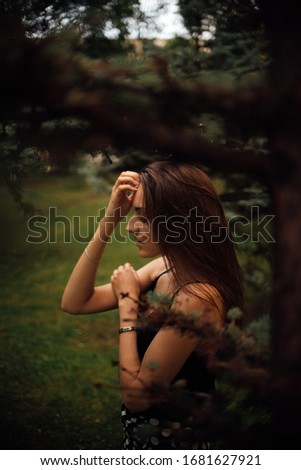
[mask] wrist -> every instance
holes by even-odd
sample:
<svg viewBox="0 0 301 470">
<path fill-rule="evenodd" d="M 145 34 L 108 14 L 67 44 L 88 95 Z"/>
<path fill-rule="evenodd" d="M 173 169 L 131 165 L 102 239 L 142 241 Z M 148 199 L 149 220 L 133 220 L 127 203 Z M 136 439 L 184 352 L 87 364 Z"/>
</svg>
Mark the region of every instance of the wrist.
<svg viewBox="0 0 301 470">
<path fill-rule="evenodd" d="M 121 219 L 112 215 L 110 215 L 106 213 L 100 220 L 98 229 L 99 233 L 101 239 L 105 238 L 105 240 L 109 239 L 113 232 L 116 226 Z"/>
<path fill-rule="evenodd" d="M 104 219 L 108 222 L 110 222 L 116 225 L 124 216 L 124 214 L 122 214 L 121 207 L 115 207 L 115 208 L 108 206 L 106 210 L 104 215 Z"/>
<path fill-rule="evenodd" d="M 125 292 L 123 294 L 123 292 L 118 295 L 118 306 L 135 305 L 136 305 L 138 309 L 139 302 L 139 293 Z"/>
<path fill-rule="evenodd" d="M 138 323 L 138 319 L 136 318 L 126 317 L 124 318 L 120 318 L 119 325 L 120 328 L 131 326 L 129 327 L 137 327 Z"/>
<path fill-rule="evenodd" d="M 120 325 L 121 327 L 131 325 L 136 325 L 138 317 L 138 302 L 127 297 L 119 300 L 118 304 L 120 320 Z"/>
</svg>

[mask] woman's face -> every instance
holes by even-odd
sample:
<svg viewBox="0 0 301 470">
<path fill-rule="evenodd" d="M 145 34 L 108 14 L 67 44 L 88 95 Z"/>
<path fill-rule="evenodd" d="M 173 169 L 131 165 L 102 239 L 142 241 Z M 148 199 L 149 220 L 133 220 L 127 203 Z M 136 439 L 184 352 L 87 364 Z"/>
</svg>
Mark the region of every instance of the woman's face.
<svg viewBox="0 0 301 470">
<path fill-rule="evenodd" d="M 133 199 L 132 204 L 133 209 L 134 213 L 128 223 L 126 228 L 134 237 L 136 241 L 136 245 L 139 251 L 139 255 L 143 258 L 150 258 L 155 257 L 161 254 L 159 243 L 154 239 L 154 234 L 152 231 L 152 224 L 148 221 L 144 215 L 144 197 L 142 185 L 140 185 Z"/>
</svg>

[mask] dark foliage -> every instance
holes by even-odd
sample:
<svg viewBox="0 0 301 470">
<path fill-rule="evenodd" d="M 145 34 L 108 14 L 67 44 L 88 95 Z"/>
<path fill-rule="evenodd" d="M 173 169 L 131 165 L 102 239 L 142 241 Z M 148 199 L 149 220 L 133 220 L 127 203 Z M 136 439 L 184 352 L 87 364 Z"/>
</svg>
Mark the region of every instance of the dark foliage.
<svg viewBox="0 0 301 470">
<path fill-rule="evenodd" d="M 171 155 L 176 160 L 196 161 L 211 169 L 224 174 L 252 176 L 259 190 L 271 196 L 270 206 L 276 216 L 273 233 L 276 239 L 273 251 L 273 285 L 271 291 L 271 333 L 272 355 L 268 375 L 271 379 L 266 396 L 255 387 L 266 385 L 266 374 L 259 375 L 256 385 L 246 377 L 259 357 L 253 352 L 245 357 L 240 339 L 238 343 L 242 354 L 237 361 L 235 343 L 226 361 L 231 383 L 224 386 L 224 392 L 231 394 L 237 383 L 244 384 L 238 401 L 250 407 L 259 405 L 259 397 L 265 406 L 267 396 L 272 410 L 272 424 L 269 428 L 270 442 L 263 445 L 278 448 L 300 448 L 299 425 L 301 417 L 300 395 L 301 389 L 301 336 L 300 332 L 301 286 L 300 234 L 301 230 L 301 160 L 300 81 L 301 67 L 299 18 L 290 2 L 264 1 L 252 2 L 220 2 L 221 13 L 216 7 L 216 2 L 182 2 L 182 9 L 201 3 L 204 8 L 196 23 L 187 17 L 192 29 L 197 27 L 196 50 L 200 48 L 200 32 L 214 24 L 215 31 L 207 60 L 198 57 L 186 70 L 186 80 L 171 73 L 173 69 L 166 57 L 159 54 L 150 62 L 149 71 L 155 78 L 154 83 L 146 85 L 140 82 L 131 67 L 114 65 L 112 61 L 91 59 L 82 53 L 81 35 L 68 28 L 56 34 L 45 34 L 43 15 L 45 2 L 5 2 L 1 18 L 0 54 L 1 144 L 1 172 L 20 201 L 19 181 L 29 161 L 37 163 L 47 155 L 57 155 L 60 162 L 74 161 L 77 153 L 84 150 L 91 152 L 112 147 L 121 153 L 134 151 L 154 156 Z M 199 71 L 216 70 L 228 61 L 234 63 L 232 74 L 239 78 L 262 68 L 266 69 L 263 79 L 236 81 L 234 88 L 221 81 L 200 80 Z M 263 433 L 268 420 L 263 409 L 262 418 L 246 435 L 253 447 L 261 448 Z M 200 118 L 213 115 L 222 123 L 218 138 L 200 132 Z M 233 429 L 230 410 L 222 424 L 224 430 Z M 10 6 L 21 5 L 21 10 L 12 16 Z M 249 192 L 250 188 L 241 179 L 237 180 L 244 191 Z M 251 424 L 250 413 L 239 422 Z M 118 12 L 117 4 L 110 2 L 111 12 Z M 141 166 L 141 159 L 133 161 L 133 168 Z M 57 148 L 58 132 L 60 136 L 61 151 Z M 120 25 L 120 39 L 126 34 Z M 242 377 L 234 378 L 236 369 Z M 230 415 L 229 429 L 225 423 Z"/>
</svg>

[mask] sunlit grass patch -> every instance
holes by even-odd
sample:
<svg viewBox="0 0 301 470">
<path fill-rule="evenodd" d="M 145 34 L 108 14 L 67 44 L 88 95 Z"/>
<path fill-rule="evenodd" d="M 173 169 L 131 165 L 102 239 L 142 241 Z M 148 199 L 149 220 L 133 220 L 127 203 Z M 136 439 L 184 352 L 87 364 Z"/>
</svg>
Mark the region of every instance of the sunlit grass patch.
<svg viewBox="0 0 301 470">
<path fill-rule="evenodd" d="M 2 186 L 3 203 L 1 210 L 2 229 L 0 237 L 1 247 L 1 331 L 2 341 L 0 369 L 1 373 L 1 436 L 3 448 L 14 449 L 121 449 L 121 428 L 119 422 L 120 399 L 117 368 L 112 365 L 118 356 L 118 316 L 116 311 L 97 315 L 71 316 L 61 311 L 60 304 L 62 293 L 72 269 L 85 244 L 73 241 L 64 244 L 64 226 L 58 224 L 55 243 L 46 240 L 39 244 L 26 242 L 29 232 L 26 219 L 18 210 Z M 81 217 L 84 226 L 88 216 L 97 214 L 106 202 L 109 196 L 96 194 L 78 176 L 64 177 L 45 176 L 28 182 L 25 189 L 25 199 L 34 203 L 38 215 L 47 216 L 50 207 L 56 207 L 59 215 L 70 218 L 74 215 Z M 118 260 L 127 258 L 131 249 L 124 250 L 125 245 L 114 243 L 105 255 L 101 273 L 98 277 L 98 282 L 107 282 Z M 132 258 L 136 257 L 133 246 Z"/>
</svg>

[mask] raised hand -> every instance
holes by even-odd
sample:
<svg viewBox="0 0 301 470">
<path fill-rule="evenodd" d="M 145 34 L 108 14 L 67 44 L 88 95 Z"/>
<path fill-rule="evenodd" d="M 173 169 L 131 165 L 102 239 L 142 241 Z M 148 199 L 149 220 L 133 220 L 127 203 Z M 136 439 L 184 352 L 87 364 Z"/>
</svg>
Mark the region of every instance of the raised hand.
<svg viewBox="0 0 301 470">
<path fill-rule="evenodd" d="M 139 298 L 140 292 L 140 286 L 139 279 L 135 270 L 130 263 L 125 263 L 113 271 L 111 278 L 111 284 L 115 294 L 119 301 L 128 296 L 136 300 Z"/>
<path fill-rule="evenodd" d="M 125 171 L 120 174 L 115 183 L 112 189 L 111 197 L 109 201 L 106 213 L 107 216 L 121 217 L 125 216 L 129 211 L 131 207 L 133 198 L 139 186 L 140 181 L 140 177 L 138 173 L 130 171 Z"/>
</svg>

